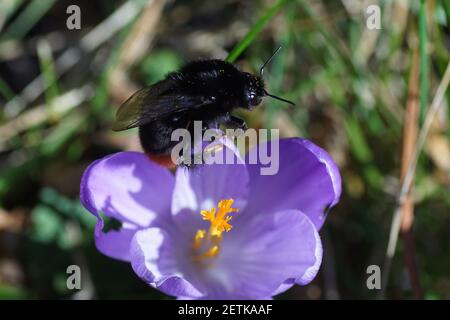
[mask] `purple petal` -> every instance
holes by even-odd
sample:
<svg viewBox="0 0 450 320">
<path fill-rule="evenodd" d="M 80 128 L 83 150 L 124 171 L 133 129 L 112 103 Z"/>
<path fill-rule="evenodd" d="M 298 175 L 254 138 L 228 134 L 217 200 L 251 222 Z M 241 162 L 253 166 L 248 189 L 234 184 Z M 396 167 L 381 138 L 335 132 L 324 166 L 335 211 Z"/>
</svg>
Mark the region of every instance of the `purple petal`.
<svg viewBox="0 0 450 320">
<path fill-rule="evenodd" d="M 201 210 L 209 210 L 213 207 L 216 207 L 219 201 L 225 199 L 234 199 L 233 207 L 242 212 L 245 207 L 247 202 L 249 178 L 245 164 L 238 159 L 240 158 L 236 155 L 233 157 L 237 164 L 209 164 L 199 165 L 192 168 L 179 167 L 176 172 L 176 178 L 175 187 L 172 200 L 172 214 L 175 218 L 179 226 L 187 228 L 190 233 L 201 225 L 205 223 L 201 218 L 200 213 Z"/>
<path fill-rule="evenodd" d="M 124 260 L 129 260 L 129 243 L 137 229 L 148 226 L 158 217 L 169 217 L 171 196 L 174 183 L 174 179 L 169 171 L 150 161 L 144 154 L 135 152 L 121 152 L 106 157 L 96 161 L 87 168 L 82 178 L 80 188 L 80 199 L 85 208 L 97 217 L 98 221 L 95 232 L 96 247 L 103 253 L 111 257 Z M 111 218 L 119 220 L 122 224 L 122 228 L 117 231 L 102 232 L 103 224 L 100 212 Z"/>
<path fill-rule="evenodd" d="M 320 268 L 323 256 L 323 249 L 320 237 L 318 233 L 319 232 L 314 232 L 316 247 L 315 245 L 314 255 L 316 259 L 314 264 L 309 266 L 303 274 L 303 275 L 299 277 L 296 279 L 296 283 L 300 285 L 305 285 L 311 282 L 316 276 Z"/>
<path fill-rule="evenodd" d="M 118 230 L 111 230 L 105 233 L 102 231 L 103 225 L 103 221 L 99 220 L 95 228 L 94 234 L 95 244 L 97 249 L 105 255 L 116 259 L 126 261 L 130 261 L 129 250 L 130 252 L 130 244 L 133 237 L 135 233 L 138 229 L 135 227 L 129 227 L 123 226 Z"/>
<path fill-rule="evenodd" d="M 276 291 L 272 293 L 272 296 L 275 296 L 284 292 L 288 290 L 293 286 L 295 285 L 296 281 L 296 279 L 288 279 L 275 290 Z M 316 259 L 319 261 L 319 265 L 321 260 L 321 259 Z"/>
<path fill-rule="evenodd" d="M 130 253 L 132 268 L 139 277 L 152 286 L 161 291 L 169 295 L 176 296 L 181 296 L 187 298 L 197 298 L 204 295 L 188 281 L 183 276 L 180 269 L 179 257 L 177 257 L 178 251 L 184 247 L 182 243 L 174 243 L 172 236 L 162 229 L 158 228 L 150 228 L 137 231 L 131 243 Z"/>
<path fill-rule="evenodd" d="M 323 224 L 328 210 L 338 202 L 341 192 L 341 179 L 338 168 L 330 156 L 324 150 L 307 140 L 299 138 L 279 139 L 279 162 L 277 162 L 279 170 L 275 175 L 261 175 L 261 163 L 247 165 L 250 177 L 250 193 L 247 210 L 256 213 L 271 212 L 289 209 L 298 209 L 305 213 L 319 230 Z M 255 156 L 260 148 L 271 150 L 270 141 L 265 145 L 261 145 L 249 152 L 247 162 Z"/>
<path fill-rule="evenodd" d="M 302 279 L 302 283 L 312 280 L 317 273 L 322 257 L 322 248 L 320 239 L 315 227 L 308 217 L 299 211 L 295 210 L 279 211 L 273 215 L 267 215 L 253 216 L 251 220 L 246 219 L 241 222 L 236 221 L 233 229 L 224 236 L 220 254 L 217 263 L 217 269 L 208 270 L 210 287 L 222 287 L 222 290 L 215 290 L 215 294 L 220 298 L 249 299 L 265 298 L 288 289 L 289 285 L 281 286 L 290 279 Z"/>
</svg>

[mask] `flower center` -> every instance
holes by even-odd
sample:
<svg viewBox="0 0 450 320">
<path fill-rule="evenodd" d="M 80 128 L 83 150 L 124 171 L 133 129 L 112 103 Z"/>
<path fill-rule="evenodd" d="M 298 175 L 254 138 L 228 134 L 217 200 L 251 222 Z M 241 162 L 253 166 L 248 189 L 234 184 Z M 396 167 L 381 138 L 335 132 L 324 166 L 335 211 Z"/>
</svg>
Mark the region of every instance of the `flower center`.
<svg viewBox="0 0 450 320">
<path fill-rule="evenodd" d="M 202 210 L 200 213 L 203 219 L 211 222 L 208 231 L 201 229 L 197 231 L 193 239 L 193 254 L 192 258 L 194 262 L 206 262 L 215 257 L 219 254 L 222 237 L 223 232 L 227 232 L 231 230 L 232 227 L 229 222 L 232 218 L 231 216 L 227 216 L 229 213 L 238 211 L 238 209 L 231 207 L 234 201 L 233 199 L 220 200 L 217 207 L 218 209 L 216 214 L 216 207 L 211 208 L 211 210 Z"/>
</svg>

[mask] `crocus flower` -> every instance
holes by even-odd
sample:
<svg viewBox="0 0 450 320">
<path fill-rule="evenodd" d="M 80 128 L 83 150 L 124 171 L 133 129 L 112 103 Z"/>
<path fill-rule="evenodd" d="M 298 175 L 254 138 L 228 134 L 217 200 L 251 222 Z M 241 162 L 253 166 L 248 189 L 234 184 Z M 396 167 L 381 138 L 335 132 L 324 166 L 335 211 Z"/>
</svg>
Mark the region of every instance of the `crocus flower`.
<svg viewBox="0 0 450 320">
<path fill-rule="evenodd" d="M 95 242 L 98 250 L 108 256 L 130 262 L 135 273 L 150 285 L 169 295 L 187 299 L 267 299 L 288 289 L 295 284 L 306 285 L 317 275 L 322 259 L 322 246 L 318 231 L 322 226 L 329 209 L 337 203 L 341 192 L 341 179 L 336 165 L 328 154 L 310 141 L 298 138 L 279 140 L 279 172 L 274 175 L 260 176 L 261 163 L 247 164 L 235 152 L 236 164 L 219 164 L 201 165 L 191 168 L 179 167 L 174 174 L 149 160 L 145 154 L 136 152 L 122 152 L 111 155 L 92 163 L 85 172 L 81 182 L 80 198 L 83 204 L 98 220 L 95 230 Z M 100 212 L 121 222 L 121 228 L 103 232 L 103 221 Z"/>
</svg>

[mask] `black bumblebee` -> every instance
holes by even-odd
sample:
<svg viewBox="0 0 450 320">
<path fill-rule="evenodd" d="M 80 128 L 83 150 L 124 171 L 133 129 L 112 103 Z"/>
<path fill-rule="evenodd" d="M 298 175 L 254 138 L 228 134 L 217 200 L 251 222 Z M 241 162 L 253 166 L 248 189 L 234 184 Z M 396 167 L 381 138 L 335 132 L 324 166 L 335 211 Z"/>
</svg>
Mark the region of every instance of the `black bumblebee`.
<svg viewBox="0 0 450 320">
<path fill-rule="evenodd" d="M 293 105 L 294 103 L 270 94 L 265 90 L 263 76 L 264 68 L 278 51 L 280 46 L 265 63 L 261 68 L 259 76 L 238 70 L 233 64 L 222 60 L 202 60 L 191 62 L 184 66 L 177 72 L 169 73 L 164 80 L 136 92 L 120 106 L 117 112 L 113 130 L 118 131 L 139 127 L 139 136 L 143 149 L 153 159 L 162 164 L 169 166 L 170 153 L 173 146 L 179 142 L 171 140 L 171 134 L 175 129 L 184 128 L 190 131 L 193 137 L 193 121 L 202 121 L 203 130 L 210 128 L 218 128 L 220 124 L 224 124 L 244 129 L 246 125 L 243 120 L 231 115 L 234 108 L 242 108 L 251 110 L 261 103 L 263 97 L 268 96 Z"/>
</svg>

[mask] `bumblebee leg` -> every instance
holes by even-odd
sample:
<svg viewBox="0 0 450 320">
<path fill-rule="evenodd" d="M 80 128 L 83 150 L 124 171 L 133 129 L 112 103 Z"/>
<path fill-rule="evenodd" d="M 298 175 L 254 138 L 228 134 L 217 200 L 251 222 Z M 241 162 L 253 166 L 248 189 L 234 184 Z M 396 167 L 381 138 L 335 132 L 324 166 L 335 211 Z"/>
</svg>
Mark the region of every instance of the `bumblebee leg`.
<svg viewBox="0 0 450 320">
<path fill-rule="evenodd" d="M 203 134 L 206 130 L 211 129 L 219 129 L 220 125 L 220 122 L 216 121 L 212 121 L 214 122 L 209 122 L 204 125 L 203 128 Z"/>
<path fill-rule="evenodd" d="M 229 119 L 228 124 L 237 128 L 245 130 L 247 129 L 247 125 L 245 121 L 244 120 L 232 115 L 231 115 Z"/>
</svg>

